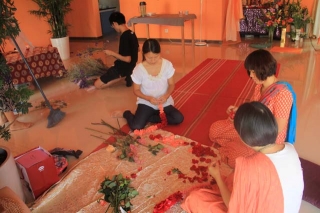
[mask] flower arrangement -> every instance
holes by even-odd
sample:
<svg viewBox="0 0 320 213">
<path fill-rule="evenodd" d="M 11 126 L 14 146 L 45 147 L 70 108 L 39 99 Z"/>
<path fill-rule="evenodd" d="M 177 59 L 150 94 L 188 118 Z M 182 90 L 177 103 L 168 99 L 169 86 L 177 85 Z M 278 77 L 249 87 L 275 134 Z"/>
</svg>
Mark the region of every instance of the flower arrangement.
<svg viewBox="0 0 320 213">
<path fill-rule="evenodd" d="M 106 211 L 107 213 L 109 209 L 109 208 L 113 206 L 113 213 L 118 213 L 122 212 L 121 209 L 127 212 L 130 211 L 132 205 L 130 201 L 139 194 L 137 190 L 136 190 L 132 187 L 130 185 L 131 180 L 129 178 L 125 177 L 125 179 L 121 174 L 113 176 L 114 177 L 110 179 L 109 177 L 104 180 L 100 185 L 101 187 L 98 192 L 104 194 L 104 198 L 98 200 L 98 203 L 103 206 L 107 204 L 108 201 L 109 205 Z"/>
<path fill-rule="evenodd" d="M 285 10 L 285 8 L 282 2 L 280 1 L 276 3 L 273 1 L 269 1 L 268 3 L 264 4 L 263 8 L 261 9 L 264 15 L 263 19 L 258 19 L 257 22 L 259 24 L 265 28 L 267 30 L 269 39 L 269 43 L 272 43 L 273 39 L 274 32 L 277 27 L 285 27 L 289 24 L 293 22 L 293 19 L 286 14 L 288 14 Z"/>
<path fill-rule="evenodd" d="M 311 17 L 309 15 L 308 8 L 301 5 L 301 0 L 291 0 L 293 1 L 288 0 L 284 5 L 284 11 L 286 15 L 287 16 L 291 18 L 292 18 L 291 26 L 290 35 L 292 41 L 297 40 L 299 40 L 300 36 L 300 33 L 304 31 L 308 23 L 312 23 L 313 21 Z"/>
<path fill-rule="evenodd" d="M 303 0 L 292 0 L 292 2 L 289 1 L 291 0 L 288 0 L 284 5 L 284 11 L 286 16 L 289 17 L 293 18 L 293 24 L 296 28 L 300 28 L 305 27 L 305 25 L 312 22 L 312 20 L 310 16 L 309 17 L 309 12 L 307 7 L 303 7 L 301 4 L 301 1 Z"/>
<path fill-rule="evenodd" d="M 285 27 L 289 24 L 293 22 L 293 20 L 291 17 L 287 16 L 285 10 L 283 6 L 283 3 L 279 1 L 280 2 L 275 3 L 271 1 L 265 4 L 269 6 L 264 6 L 262 9 L 262 11 L 265 16 L 263 19 L 258 19 L 258 23 L 269 31 L 269 29 L 274 30 L 277 26 Z"/>
</svg>

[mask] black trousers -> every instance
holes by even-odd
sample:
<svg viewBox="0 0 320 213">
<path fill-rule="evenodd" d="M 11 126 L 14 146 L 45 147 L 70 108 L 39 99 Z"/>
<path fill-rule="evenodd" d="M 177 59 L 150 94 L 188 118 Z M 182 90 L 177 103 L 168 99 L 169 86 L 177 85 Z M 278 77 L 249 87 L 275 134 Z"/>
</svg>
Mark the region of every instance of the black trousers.
<svg viewBox="0 0 320 213">
<path fill-rule="evenodd" d="M 129 126 L 131 130 L 142 129 L 145 127 L 148 122 L 155 123 L 160 123 L 161 121 L 160 114 L 160 110 L 156 110 L 149 106 L 142 104 L 138 104 L 137 110 L 136 110 L 135 114 L 133 114 L 128 110 L 124 112 L 123 117 L 126 119 Z M 164 112 L 165 112 L 168 124 L 173 125 L 180 124 L 184 119 L 184 117 L 180 111 L 170 104 L 169 106 L 164 107 Z"/>
<path fill-rule="evenodd" d="M 100 75 L 100 80 L 104 83 L 106 84 L 111 81 L 119 78 L 122 77 L 126 76 L 125 81 L 132 84 L 132 80 L 131 77 L 132 71 L 130 72 L 126 71 L 122 73 L 120 71 L 116 66 L 111 66 L 110 68 L 106 70 L 106 73 L 101 76 Z"/>
</svg>

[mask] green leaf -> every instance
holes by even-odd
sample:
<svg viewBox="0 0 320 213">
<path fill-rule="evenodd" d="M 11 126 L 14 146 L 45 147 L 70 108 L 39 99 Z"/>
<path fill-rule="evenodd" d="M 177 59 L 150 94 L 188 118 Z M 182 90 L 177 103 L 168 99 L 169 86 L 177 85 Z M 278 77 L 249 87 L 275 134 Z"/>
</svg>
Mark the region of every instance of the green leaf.
<svg viewBox="0 0 320 213">
<path fill-rule="evenodd" d="M 139 194 L 140 193 L 136 190 L 134 190 L 133 189 L 132 194 L 136 195 L 135 196 Z"/>
<path fill-rule="evenodd" d="M 117 186 L 117 183 L 115 182 L 110 182 L 108 185 L 108 187 L 113 188 Z"/>
<path fill-rule="evenodd" d="M 118 180 L 124 179 L 123 178 L 122 174 L 118 174 L 117 177 Z"/>
<path fill-rule="evenodd" d="M 126 197 L 125 193 L 124 195 L 123 193 L 120 197 L 120 200 L 124 200 Z"/>
<path fill-rule="evenodd" d="M 129 200 L 125 205 L 127 208 L 131 206 L 131 204 Z"/>
</svg>

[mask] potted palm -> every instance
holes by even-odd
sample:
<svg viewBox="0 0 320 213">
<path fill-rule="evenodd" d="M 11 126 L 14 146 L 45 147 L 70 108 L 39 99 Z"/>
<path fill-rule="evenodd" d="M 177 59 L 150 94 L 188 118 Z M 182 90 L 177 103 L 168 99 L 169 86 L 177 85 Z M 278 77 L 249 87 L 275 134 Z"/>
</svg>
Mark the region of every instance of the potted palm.
<svg viewBox="0 0 320 213">
<path fill-rule="evenodd" d="M 57 47 L 60 54 L 62 60 L 68 59 L 70 56 L 69 40 L 68 33 L 68 29 L 70 25 L 66 23 L 65 18 L 66 14 L 70 12 L 71 8 L 70 4 L 72 0 L 31 0 L 38 5 L 39 9 L 37 10 L 30 10 L 29 12 L 34 15 L 38 16 L 40 18 L 44 18 L 49 25 L 51 30 L 48 31 L 52 36 L 51 40 L 52 46 Z"/>
</svg>

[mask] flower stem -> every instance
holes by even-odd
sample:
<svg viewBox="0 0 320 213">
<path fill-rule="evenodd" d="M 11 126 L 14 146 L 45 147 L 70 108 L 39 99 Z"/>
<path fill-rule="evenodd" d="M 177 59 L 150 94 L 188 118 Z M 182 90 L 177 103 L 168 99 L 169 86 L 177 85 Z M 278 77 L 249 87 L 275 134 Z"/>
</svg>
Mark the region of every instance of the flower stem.
<svg viewBox="0 0 320 213">
<path fill-rule="evenodd" d="M 90 135 L 90 136 L 98 138 L 104 140 L 108 140 L 104 138 L 99 136 L 94 135 Z"/>
<path fill-rule="evenodd" d="M 111 133 L 106 133 L 101 131 L 89 128 L 86 127 L 85 129 L 86 129 L 97 132 L 105 134 L 109 134 Z"/>
</svg>

